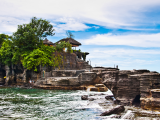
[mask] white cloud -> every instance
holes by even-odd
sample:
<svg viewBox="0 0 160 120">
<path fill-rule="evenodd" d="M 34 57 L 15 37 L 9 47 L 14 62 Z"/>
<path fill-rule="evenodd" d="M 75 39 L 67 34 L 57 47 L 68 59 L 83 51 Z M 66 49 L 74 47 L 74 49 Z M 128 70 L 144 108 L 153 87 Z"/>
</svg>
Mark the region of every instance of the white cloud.
<svg viewBox="0 0 160 120">
<path fill-rule="evenodd" d="M 96 66 L 113 67 L 115 66 L 113 65 L 118 65 L 120 69 L 126 70 L 139 69 L 148 69 L 154 71 L 160 71 L 159 67 L 157 65 L 159 64 L 160 60 L 160 49 L 154 49 L 156 50 L 150 49 L 145 49 L 147 50 L 140 48 L 142 49 L 126 48 L 116 48 L 108 47 L 106 46 L 105 48 L 97 47 L 92 48 L 88 49 L 89 54 L 90 53 L 87 57 L 87 60 L 91 60 L 91 63 L 93 67 Z"/>
<path fill-rule="evenodd" d="M 153 1 L 145 0 L 134 1 L 122 0 L 69 0 L 44 0 L 46 1 L 40 0 L 1 0 L 0 9 L 0 16 L 8 17 L 16 17 L 19 19 L 23 18 L 23 19 L 27 18 L 27 19 L 32 17 L 34 16 L 43 18 L 47 19 L 64 21 L 63 18 L 68 19 L 73 18 L 71 19 L 75 19 L 70 23 L 64 22 L 68 24 L 63 26 L 65 30 L 65 28 L 67 28 L 73 30 L 83 30 L 88 28 L 82 23 L 90 23 L 104 26 L 108 27 L 117 28 L 136 29 L 135 27 L 141 24 L 152 23 L 153 23 L 150 16 L 146 16 L 144 12 L 150 12 L 155 6 L 160 5 L 160 1 L 158 0 L 151 0 Z M 159 19 L 154 19 L 154 23 L 160 22 Z M 75 21 L 79 21 L 77 23 L 73 22 Z M 16 27 L 13 24 L 12 27 Z M 6 26 L 7 31 L 9 31 L 7 27 Z"/>
<path fill-rule="evenodd" d="M 71 19 L 66 19 L 65 17 L 65 20 L 62 20 L 60 19 L 61 22 L 64 22 L 64 24 L 59 24 L 55 26 L 55 29 L 57 33 L 62 33 L 66 31 L 66 30 L 77 31 L 82 31 L 91 27 L 87 26 L 84 24 L 80 22 L 75 20 L 76 19 L 69 18 Z"/>
<path fill-rule="evenodd" d="M 82 40 L 78 40 L 82 42 L 82 44 L 89 45 L 126 45 L 130 46 L 147 47 L 160 47 L 160 33 L 152 34 L 135 34 L 119 35 L 114 35 L 110 33 L 106 34 L 98 34 L 93 36 L 88 39 Z"/>
<path fill-rule="evenodd" d="M 97 26 L 103 26 L 113 28 L 118 28 L 134 30 L 154 30 L 154 28 L 148 26 L 157 25 L 155 24 L 160 23 L 159 15 L 153 15 L 151 16 L 145 13 L 152 13 L 152 9 L 159 13 L 159 9 L 155 10 L 156 7 L 160 5 L 160 0 L 44 0 L 0 0 L 0 33 L 12 33 L 17 29 L 17 25 L 21 24 L 28 23 L 32 17 L 37 16 L 35 17 L 46 19 L 50 21 L 54 25 L 55 33 L 65 37 L 65 30 L 78 31 L 82 31 L 88 29 L 89 27 L 85 25 L 85 23 L 94 24 Z M 134 69 L 134 66 L 139 66 L 152 64 L 154 66 L 160 62 L 159 59 L 151 60 L 147 58 L 152 57 L 159 56 L 159 50 L 144 50 L 122 49 L 114 49 L 98 48 L 96 47 L 93 49 L 86 48 L 90 54 L 87 58 L 92 60 L 92 64 L 98 64 L 102 66 L 109 66 L 116 64 L 120 65 L 122 70 L 122 66 Z M 93 36 L 88 39 L 84 40 L 79 40 L 83 45 L 123 45 L 131 46 L 148 47 L 160 47 L 160 33 L 154 34 L 130 34 L 116 35 L 111 33 L 109 34 L 98 34 Z M 59 22 L 65 23 L 61 25 Z M 147 25 L 148 28 L 149 29 L 145 29 Z"/>
<path fill-rule="evenodd" d="M 108 49 L 107 45 L 105 48 L 96 47 L 91 49 L 88 49 L 88 52 L 91 54 L 87 57 L 92 58 L 101 58 L 99 59 L 108 58 L 125 58 L 123 59 L 128 58 L 150 58 L 150 56 L 160 56 L 160 50 L 158 49 L 153 50 L 153 49 L 148 50 L 140 49 L 120 48 L 113 48 L 109 47 Z"/>
<path fill-rule="evenodd" d="M 16 32 L 18 25 L 21 24 L 27 23 L 27 20 L 25 19 L 21 19 L 14 17 L 4 16 L 0 16 L 0 27 L 1 25 L 0 29 L 0 33 L 9 33 Z"/>
</svg>

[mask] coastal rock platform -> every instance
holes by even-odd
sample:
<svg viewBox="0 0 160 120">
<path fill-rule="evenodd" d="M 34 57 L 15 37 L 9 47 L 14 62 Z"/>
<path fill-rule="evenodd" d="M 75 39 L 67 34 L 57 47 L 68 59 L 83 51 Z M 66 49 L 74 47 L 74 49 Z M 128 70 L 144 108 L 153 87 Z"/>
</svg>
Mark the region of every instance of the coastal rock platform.
<svg viewBox="0 0 160 120">
<path fill-rule="evenodd" d="M 160 105 L 159 107 L 160 101 L 160 74 L 154 71 L 153 72 L 145 69 L 137 70 L 120 70 L 117 68 L 107 68 L 102 67 L 93 69 L 93 71 L 100 73 L 103 82 L 101 83 L 105 84 L 106 87 L 111 90 L 116 100 L 115 102 L 116 104 L 132 106 L 138 106 L 144 109 L 159 111 L 160 111 Z"/>
<path fill-rule="evenodd" d="M 76 71 L 72 71 L 72 73 L 69 73 L 69 71 L 64 71 L 60 70 L 62 71 L 57 71 L 60 73 L 56 73 L 55 70 L 52 75 L 57 77 L 48 77 L 37 80 L 35 84 L 34 83 L 34 87 L 38 88 L 49 89 L 57 89 L 74 90 L 86 90 L 87 88 L 86 86 L 90 85 L 94 85 L 100 83 L 101 83 L 101 78 L 98 77 L 96 73 L 92 72 L 79 72 L 78 77 L 77 75 L 76 77 L 77 73 Z M 57 75 L 59 76 L 56 76 Z"/>
</svg>

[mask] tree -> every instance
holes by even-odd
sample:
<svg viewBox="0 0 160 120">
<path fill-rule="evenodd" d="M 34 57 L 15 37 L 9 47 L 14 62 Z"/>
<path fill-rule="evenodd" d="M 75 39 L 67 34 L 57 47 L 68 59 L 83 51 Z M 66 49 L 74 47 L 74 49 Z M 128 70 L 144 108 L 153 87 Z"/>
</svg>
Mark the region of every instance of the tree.
<svg viewBox="0 0 160 120">
<path fill-rule="evenodd" d="M 37 67 L 40 65 L 45 66 L 43 65 L 57 67 L 63 62 L 62 56 L 59 54 L 54 54 L 54 52 L 62 52 L 63 48 L 67 48 L 68 53 L 72 53 L 71 44 L 65 42 L 61 42 L 61 43 L 56 45 L 56 47 L 45 46 L 42 42 L 43 39 L 49 35 L 54 35 L 53 31 L 54 31 L 53 27 L 48 20 L 38 19 L 36 17 L 32 18 L 30 23 L 28 24 L 18 25 L 18 27 L 17 32 L 13 33 L 12 37 L 8 37 L 10 36 L 4 34 L 0 34 L 0 44 L 2 44 L 2 46 L 0 49 L 0 62 L 1 62 L 6 65 L 17 64 L 22 64 L 24 68 L 30 70 L 34 69 L 34 71 L 37 71 Z M 11 40 L 8 39 L 11 38 Z"/>
<path fill-rule="evenodd" d="M 63 48 L 67 48 L 67 52 L 69 53 L 73 53 L 72 46 L 69 42 L 62 41 L 62 42 L 59 43 L 61 44 L 57 43 L 56 46 L 56 51 L 61 52 L 63 51 Z"/>
<path fill-rule="evenodd" d="M 74 36 L 70 31 L 66 31 L 66 33 L 69 39 L 70 38 L 74 38 Z"/>
<path fill-rule="evenodd" d="M 31 54 L 29 53 L 36 49 L 37 49 L 43 44 L 42 41 L 43 39 L 49 35 L 53 36 L 54 35 L 53 30 L 54 32 L 53 25 L 51 25 L 49 21 L 41 19 L 37 19 L 36 17 L 33 17 L 30 22 L 31 23 L 20 25 L 18 25 L 18 28 L 16 32 L 12 34 L 14 35 L 12 36 L 13 40 L 13 45 L 15 46 L 15 50 L 12 61 L 13 61 L 14 64 L 16 64 L 23 60 L 24 59 L 22 54 Z"/>
<path fill-rule="evenodd" d="M 56 45 L 56 47 L 47 46 L 43 45 L 42 46 L 38 48 L 33 50 L 33 51 L 29 53 L 31 54 L 25 53 L 21 56 L 24 58 L 22 61 L 23 66 L 28 69 L 30 69 L 28 70 L 34 69 L 34 71 L 37 71 L 37 67 L 40 65 L 45 66 L 43 65 L 49 66 L 58 67 L 63 64 L 63 59 L 61 55 L 59 54 L 54 54 L 54 52 L 62 52 L 63 47 L 64 48 L 67 48 L 67 51 L 70 53 L 72 53 L 71 44 L 67 42 L 66 44 L 66 42 L 62 42 L 62 43 Z"/>
<path fill-rule="evenodd" d="M 10 66 L 12 62 L 13 53 L 12 49 L 13 51 L 12 41 L 11 41 L 7 39 L 8 40 L 5 40 L 2 44 L 1 48 L 0 49 L 0 62 L 5 65 L 9 65 Z"/>
<path fill-rule="evenodd" d="M 53 30 L 54 32 L 53 25 L 51 25 L 49 21 L 41 19 L 36 19 L 38 18 L 34 17 L 30 20 L 32 21 L 28 24 L 18 25 L 18 27 L 17 32 L 13 33 L 13 44 L 18 48 L 20 52 L 33 51 L 33 50 L 38 48 L 42 43 L 43 38 L 47 37 L 49 35 L 53 36 L 54 35 Z"/>
<path fill-rule="evenodd" d="M 10 38 L 11 38 L 11 37 L 5 34 L 0 34 L 0 47 L 4 41 Z"/>
</svg>

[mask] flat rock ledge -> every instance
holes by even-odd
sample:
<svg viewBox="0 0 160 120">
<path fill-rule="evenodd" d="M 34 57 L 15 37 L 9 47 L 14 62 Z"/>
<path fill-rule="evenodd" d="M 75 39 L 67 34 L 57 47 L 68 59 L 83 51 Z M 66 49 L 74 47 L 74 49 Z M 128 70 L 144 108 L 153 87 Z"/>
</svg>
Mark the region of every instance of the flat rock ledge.
<svg viewBox="0 0 160 120">
<path fill-rule="evenodd" d="M 94 85 L 101 82 L 99 81 L 101 80 L 97 75 L 96 73 L 92 72 L 83 72 L 81 73 L 77 76 L 72 75 L 68 75 L 69 73 L 71 74 L 69 70 L 67 74 L 63 75 L 64 73 L 62 74 L 63 76 L 61 78 L 61 75 L 57 76 L 58 73 L 55 72 L 56 75 L 51 75 L 55 77 L 50 77 L 42 78 L 36 81 L 36 83 L 34 85 L 35 88 L 48 89 L 65 90 L 85 90 L 88 88 L 85 86 Z M 106 88 L 104 87 L 100 87 L 101 91 L 105 91 Z M 62 70 L 61 72 L 63 72 Z"/>
<path fill-rule="evenodd" d="M 60 86 L 46 85 L 40 85 L 38 86 L 33 86 L 36 88 L 42 89 L 55 90 L 85 90 L 88 88 L 84 86 Z"/>
</svg>

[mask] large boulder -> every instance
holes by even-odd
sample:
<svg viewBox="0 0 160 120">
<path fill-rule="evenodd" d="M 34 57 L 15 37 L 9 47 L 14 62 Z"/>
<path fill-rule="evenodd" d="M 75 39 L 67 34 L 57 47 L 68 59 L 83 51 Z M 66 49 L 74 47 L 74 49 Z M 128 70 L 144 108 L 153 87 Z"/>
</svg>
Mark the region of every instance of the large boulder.
<svg viewBox="0 0 160 120">
<path fill-rule="evenodd" d="M 88 95 L 82 95 L 81 98 L 83 100 L 88 100 Z"/>
<path fill-rule="evenodd" d="M 113 100 L 114 96 L 112 95 L 107 95 L 109 96 L 105 96 L 105 99 L 109 100 Z"/>
<path fill-rule="evenodd" d="M 124 112 L 125 108 L 123 107 L 125 106 L 119 105 L 114 108 L 108 111 L 102 113 L 100 116 L 105 116 L 113 114 L 118 114 Z"/>
</svg>

